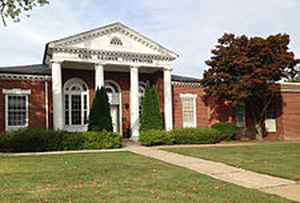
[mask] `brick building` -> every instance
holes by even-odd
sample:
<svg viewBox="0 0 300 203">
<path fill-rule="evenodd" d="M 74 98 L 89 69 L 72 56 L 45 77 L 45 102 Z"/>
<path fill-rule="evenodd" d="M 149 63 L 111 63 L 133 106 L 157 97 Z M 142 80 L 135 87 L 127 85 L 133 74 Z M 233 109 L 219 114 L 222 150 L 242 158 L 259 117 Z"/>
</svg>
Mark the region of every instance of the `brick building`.
<svg viewBox="0 0 300 203">
<path fill-rule="evenodd" d="M 203 97 L 204 93 L 198 79 L 186 77 L 171 75 L 173 61 L 177 58 L 177 54 L 167 49 L 120 23 L 116 23 L 66 38 L 50 42 L 46 46 L 42 64 L 0 68 L 0 131 L 12 130 L 28 126 L 68 130 L 69 131 L 87 131 L 87 122 L 88 116 L 96 88 L 104 86 L 107 90 L 111 107 L 111 113 L 114 131 L 119 132 L 125 137 L 131 135 L 132 139 L 137 139 L 139 135 L 139 118 L 146 81 L 157 87 L 164 127 L 167 131 L 173 128 L 207 126 L 217 122 L 235 122 L 240 126 L 248 125 L 247 114 L 244 109 L 233 109 L 230 104 L 212 99 L 204 101 Z M 292 140 L 300 139 L 300 111 L 299 107 L 300 95 L 300 85 L 294 84 L 283 84 L 280 94 L 282 95 L 281 103 L 283 108 L 278 109 L 274 101 L 273 115 L 267 118 L 265 124 L 266 137 L 270 139 Z"/>
</svg>

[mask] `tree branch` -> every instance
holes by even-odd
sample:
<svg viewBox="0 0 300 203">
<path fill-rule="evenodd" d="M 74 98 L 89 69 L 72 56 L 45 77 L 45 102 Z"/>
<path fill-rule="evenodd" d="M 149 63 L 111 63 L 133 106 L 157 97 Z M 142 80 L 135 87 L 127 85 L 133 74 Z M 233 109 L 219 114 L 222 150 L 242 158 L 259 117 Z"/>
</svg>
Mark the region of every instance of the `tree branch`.
<svg viewBox="0 0 300 203">
<path fill-rule="evenodd" d="M 4 12 L 6 5 L 3 1 L 2 7 L 0 11 L 0 15 L 1 15 L 3 25 L 6 26 L 7 25 L 5 20 L 4 13 Z"/>
</svg>

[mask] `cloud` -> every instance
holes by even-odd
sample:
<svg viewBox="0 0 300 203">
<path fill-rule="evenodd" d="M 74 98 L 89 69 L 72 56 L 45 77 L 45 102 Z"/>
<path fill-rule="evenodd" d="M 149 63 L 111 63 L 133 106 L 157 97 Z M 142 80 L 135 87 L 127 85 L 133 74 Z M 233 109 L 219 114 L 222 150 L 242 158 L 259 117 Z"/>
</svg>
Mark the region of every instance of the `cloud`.
<svg viewBox="0 0 300 203">
<path fill-rule="evenodd" d="M 0 52 L 0 66 L 20 64 L 41 63 L 45 43 L 57 39 L 111 23 L 120 21 L 166 47 L 176 52 L 180 55 L 174 66 L 174 73 L 192 76 L 201 77 L 203 71 L 207 68 L 204 62 L 211 56 L 210 51 L 216 45 L 217 39 L 221 37 L 225 31 L 237 34 L 245 34 L 249 36 L 261 36 L 265 37 L 271 34 L 282 33 L 288 33 L 291 37 L 290 49 L 299 57 L 300 53 L 300 29 L 298 25 L 300 1 L 296 0 L 267 0 L 263 1 L 259 0 L 246 1 L 234 0 L 184 0 L 166 0 L 162 1 L 154 0 L 134 0 L 110 1 L 100 0 L 96 1 L 88 0 L 83 1 L 75 0 L 50 0 L 51 4 L 46 7 L 35 9 L 29 19 L 24 19 L 18 24 L 10 23 L 7 28 L 0 28 L 0 37 L 1 41 Z"/>
</svg>

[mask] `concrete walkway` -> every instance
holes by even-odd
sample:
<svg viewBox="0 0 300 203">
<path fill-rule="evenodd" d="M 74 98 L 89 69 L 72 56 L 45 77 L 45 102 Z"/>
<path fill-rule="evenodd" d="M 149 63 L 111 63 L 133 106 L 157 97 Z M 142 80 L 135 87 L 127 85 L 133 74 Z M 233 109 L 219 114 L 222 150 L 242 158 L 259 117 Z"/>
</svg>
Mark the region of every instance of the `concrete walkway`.
<svg viewBox="0 0 300 203">
<path fill-rule="evenodd" d="M 131 152 L 153 158 L 172 164 L 193 170 L 202 174 L 204 174 L 220 180 L 228 182 L 242 186 L 247 188 L 256 189 L 267 193 L 274 194 L 284 197 L 288 199 L 300 202 L 300 184 L 294 181 L 285 179 L 262 174 L 226 165 L 226 164 L 195 158 L 174 153 L 170 152 L 163 151 L 156 148 L 149 148 L 136 145 L 130 145 L 126 148 Z"/>
</svg>

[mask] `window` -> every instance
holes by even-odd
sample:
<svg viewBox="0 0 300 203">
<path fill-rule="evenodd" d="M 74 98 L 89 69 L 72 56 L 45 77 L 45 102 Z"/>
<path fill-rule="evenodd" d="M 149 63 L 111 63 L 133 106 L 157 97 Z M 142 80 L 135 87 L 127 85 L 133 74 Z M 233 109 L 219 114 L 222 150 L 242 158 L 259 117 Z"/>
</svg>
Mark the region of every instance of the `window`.
<svg viewBox="0 0 300 203">
<path fill-rule="evenodd" d="M 5 104 L 6 126 L 6 130 L 15 130 L 20 128 L 27 127 L 29 122 L 28 115 L 28 96 L 31 92 L 30 90 L 26 90 L 16 89 L 9 90 L 3 89 L 3 94 L 5 94 Z"/>
<path fill-rule="evenodd" d="M 268 107 L 266 111 L 266 119 L 275 119 L 276 117 L 275 111 L 275 107 L 273 103 L 271 103 Z"/>
<path fill-rule="evenodd" d="M 110 105 L 119 105 L 120 103 L 120 88 L 118 84 L 114 81 L 110 80 L 112 81 L 105 81 L 104 85 L 107 93 Z"/>
<path fill-rule="evenodd" d="M 68 126 L 80 126 L 87 125 L 88 119 L 89 106 L 88 91 L 88 87 L 85 82 L 80 79 L 76 78 L 74 78 L 69 80 L 65 83 L 64 90 L 64 109 L 65 125 Z"/>
<path fill-rule="evenodd" d="M 196 127 L 197 123 L 196 114 L 196 101 L 197 95 L 191 94 L 181 94 L 180 97 L 181 97 L 182 105 L 183 124 L 183 127 Z"/>
<path fill-rule="evenodd" d="M 111 45 L 122 46 L 123 46 L 123 44 L 121 40 L 119 38 L 115 37 L 113 38 L 112 39 L 110 43 Z"/>
<path fill-rule="evenodd" d="M 245 111 L 245 106 L 243 105 L 236 105 L 235 108 L 235 114 L 236 126 L 239 127 L 246 127 Z"/>
<path fill-rule="evenodd" d="M 266 132 L 276 132 L 276 114 L 275 110 L 276 110 L 275 106 L 272 102 L 268 107 L 266 112 L 265 127 Z"/>
</svg>

